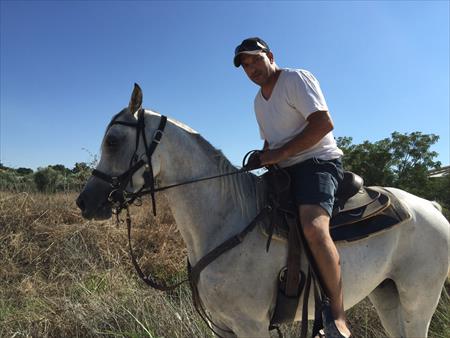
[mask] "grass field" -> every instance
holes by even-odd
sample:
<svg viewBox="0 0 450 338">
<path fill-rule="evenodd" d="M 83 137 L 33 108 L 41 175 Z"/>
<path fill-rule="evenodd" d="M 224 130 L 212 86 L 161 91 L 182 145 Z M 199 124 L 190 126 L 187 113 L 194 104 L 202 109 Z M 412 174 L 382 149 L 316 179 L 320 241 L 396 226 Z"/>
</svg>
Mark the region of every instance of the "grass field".
<svg viewBox="0 0 450 338">
<path fill-rule="evenodd" d="M 52 195 L 0 192 L 0 337 L 213 337 L 193 308 L 188 287 L 184 286 L 169 295 L 150 289 L 136 275 L 129 259 L 125 225 L 116 226 L 115 221 L 84 221 L 74 203 L 77 194 L 56 194 Z M 145 270 L 172 281 L 179 280 L 185 275 L 185 248 L 165 202 L 160 198 L 157 220 L 150 214 L 148 206 L 132 208 L 133 236 L 136 251 Z M 370 302 L 365 300 L 347 312 L 356 337 L 384 337 L 385 334 Z M 447 282 L 431 325 L 430 338 L 450 338 L 450 283 Z M 286 326 L 281 328 L 288 338 L 298 335 L 298 326 Z"/>
</svg>

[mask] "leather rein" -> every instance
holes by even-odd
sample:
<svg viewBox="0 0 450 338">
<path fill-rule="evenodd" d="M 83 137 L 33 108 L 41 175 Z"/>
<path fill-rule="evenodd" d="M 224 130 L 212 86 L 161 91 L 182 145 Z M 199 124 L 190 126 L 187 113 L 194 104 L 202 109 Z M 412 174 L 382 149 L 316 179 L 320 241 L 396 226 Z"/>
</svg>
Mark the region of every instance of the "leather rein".
<svg viewBox="0 0 450 338">
<path fill-rule="evenodd" d="M 136 144 L 134 153 L 131 159 L 129 169 L 117 176 L 112 176 L 104 173 L 96 169 L 92 170 L 92 175 L 101 179 L 110 184 L 112 190 L 108 198 L 114 209 L 119 213 L 133 203 L 142 196 L 151 194 L 153 213 L 156 217 L 156 212 L 155 193 L 176 187 L 222 177 L 244 173 L 256 168 L 245 166 L 236 171 L 187 181 L 173 184 L 162 187 L 155 188 L 155 181 L 153 173 L 153 168 L 151 160 L 153 154 L 163 135 L 167 121 L 167 117 L 162 114 L 159 125 L 154 134 L 151 144 L 148 145 L 145 129 L 144 109 L 140 109 L 138 113 L 138 121 L 135 123 L 114 120 L 110 123 L 109 128 L 113 125 L 123 125 L 136 128 Z M 132 176 L 143 167 L 145 168 L 143 174 L 144 184 L 137 192 L 130 192 L 126 190 L 128 185 L 133 185 Z M 137 151 L 141 134 L 144 142 L 146 159 L 138 159 Z M 249 154 L 255 151 L 251 151 L 246 155 L 245 160 Z"/>
<path fill-rule="evenodd" d="M 178 183 L 156 188 L 151 159 L 154 152 L 162 138 L 167 121 L 167 117 L 162 114 L 158 128 L 154 133 L 152 141 L 148 144 L 145 132 L 145 122 L 144 109 L 140 108 L 138 112 L 138 118 L 136 123 L 113 120 L 108 127 L 108 129 L 113 125 L 123 125 L 136 128 L 136 140 L 135 150 L 130 162 L 129 169 L 117 176 L 111 176 L 94 168 L 92 175 L 110 184 L 112 190 L 108 197 L 109 201 L 114 209 L 118 222 L 121 211 L 125 209 L 130 254 L 132 262 L 139 277 L 149 286 L 161 291 L 171 291 L 185 282 L 189 281 L 193 292 L 194 304 L 204 320 L 209 319 L 206 313 L 202 308 L 197 288 L 197 284 L 201 271 L 213 261 L 225 252 L 233 248 L 242 242 L 248 233 L 252 231 L 258 222 L 268 215 L 272 210 L 270 206 L 265 206 L 251 222 L 238 234 L 225 241 L 202 258 L 192 267 L 188 264 L 188 279 L 169 286 L 164 282 L 158 282 L 151 276 L 145 275 L 138 263 L 133 251 L 131 241 L 131 219 L 129 207 L 142 196 L 149 194 L 152 200 L 153 213 L 156 217 L 155 193 L 161 191 L 184 185 L 217 178 L 232 175 L 240 174 L 257 168 L 260 163 L 249 160 L 247 164 L 237 171 Z M 133 186 L 132 176 L 144 166 L 143 178 L 145 183 L 137 192 L 130 192 L 126 190 L 128 185 Z M 146 160 L 138 157 L 137 152 L 141 135 L 144 141 Z M 251 151 L 244 158 L 244 164 L 249 155 L 256 151 Z M 202 309 L 202 314 L 197 308 Z"/>
</svg>

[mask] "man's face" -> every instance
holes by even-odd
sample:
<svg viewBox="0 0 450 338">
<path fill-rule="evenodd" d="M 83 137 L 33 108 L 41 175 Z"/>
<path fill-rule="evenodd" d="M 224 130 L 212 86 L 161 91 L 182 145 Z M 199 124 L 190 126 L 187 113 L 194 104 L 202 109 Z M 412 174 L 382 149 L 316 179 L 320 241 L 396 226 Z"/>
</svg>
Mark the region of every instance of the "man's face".
<svg viewBox="0 0 450 338">
<path fill-rule="evenodd" d="M 256 55 L 248 54 L 241 54 L 240 58 L 241 64 L 245 72 L 251 81 L 260 86 L 262 86 L 266 83 L 273 72 L 272 66 L 273 64 L 273 59 L 272 55 L 264 52 L 260 52 L 262 53 Z"/>
</svg>

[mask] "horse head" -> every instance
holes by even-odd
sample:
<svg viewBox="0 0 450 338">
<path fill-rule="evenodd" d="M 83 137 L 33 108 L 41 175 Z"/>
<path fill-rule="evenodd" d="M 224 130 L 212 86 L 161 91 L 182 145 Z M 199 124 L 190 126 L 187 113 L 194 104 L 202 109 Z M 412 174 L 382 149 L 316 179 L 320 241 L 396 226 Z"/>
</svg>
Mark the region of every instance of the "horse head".
<svg viewBox="0 0 450 338">
<path fill-rule="evenodd" d="M 165 124 L 165 118 L 157 114 L 148 114 L 142 108 L 142 91 L 139 85 L 135 84 L 128 107 L 124 109 L 113 117 L 106 130 L 101 146 L 101 156 L 99 162 L 76 201 L 77 205 L 81 209 L 83 217 L 90 219 L 106 219 L 111 217 L 113 207 L 121 209 L 127 205 L 131 196 L 145 188 L 153 189 L 154 177 L 158 176 L 160 169 L 160 158 L 161 150 L 158 146 Z M 164 119 L 164 126 L 161 126 Z M 154 135 L 151 139 L 149 135 Z"/>
</svg>

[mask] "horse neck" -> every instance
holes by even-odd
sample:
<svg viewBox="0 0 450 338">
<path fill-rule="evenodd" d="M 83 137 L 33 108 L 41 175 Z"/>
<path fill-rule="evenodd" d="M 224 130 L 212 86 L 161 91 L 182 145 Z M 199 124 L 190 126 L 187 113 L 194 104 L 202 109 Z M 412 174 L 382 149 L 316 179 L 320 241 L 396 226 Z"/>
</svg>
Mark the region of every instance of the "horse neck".
<svg viewBox="0 0 450 338">
<path fill-rule="evenodd" d="M 194 264 L 209 251 L 244 228 L 256 214 L 258 207 L 256 178 L 249 174 L 238 174 L 230 176 L 185 185 L 165 191 L 165 195 L 187 248 L 190 262 Z M 171 132 L 164 140 L 166 146 L 160 184 L 164 185 L 188 181 L 193 179 L 217 175 L 223 173 L 237 170 L 216 150 L 197 135 L 190 134 L 174 126 L 170 126 Z"/>
</svg>

